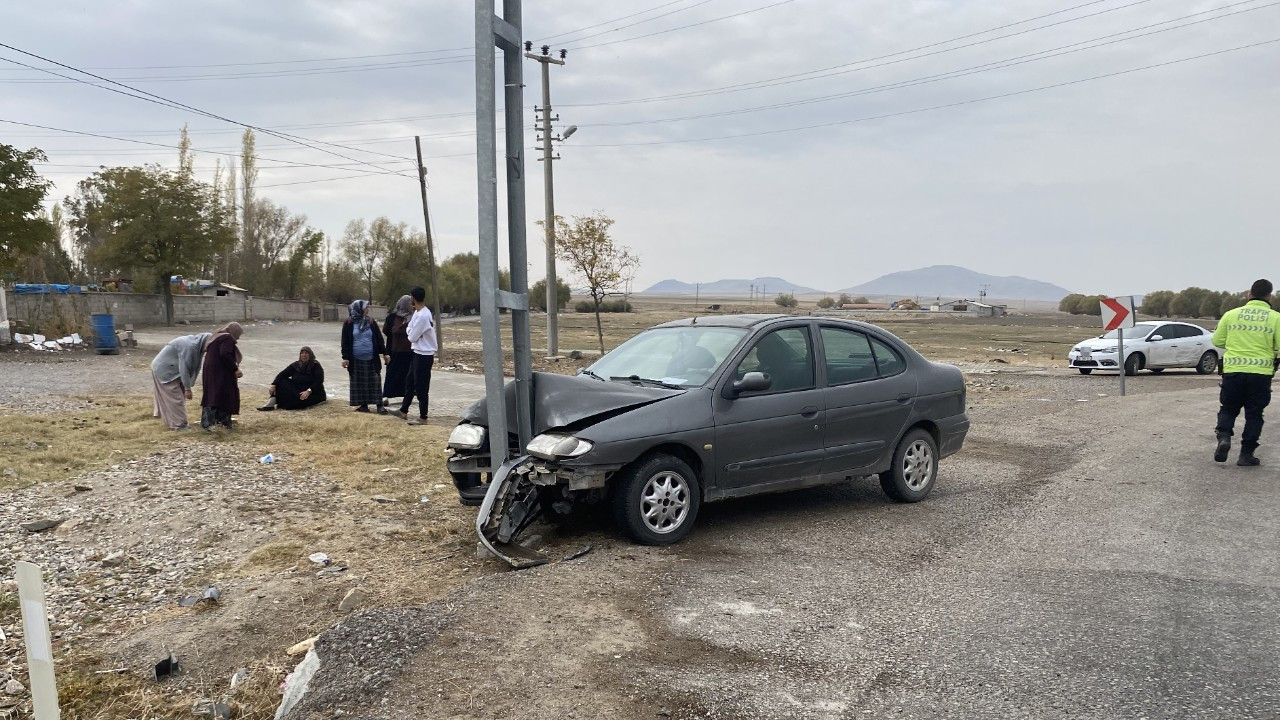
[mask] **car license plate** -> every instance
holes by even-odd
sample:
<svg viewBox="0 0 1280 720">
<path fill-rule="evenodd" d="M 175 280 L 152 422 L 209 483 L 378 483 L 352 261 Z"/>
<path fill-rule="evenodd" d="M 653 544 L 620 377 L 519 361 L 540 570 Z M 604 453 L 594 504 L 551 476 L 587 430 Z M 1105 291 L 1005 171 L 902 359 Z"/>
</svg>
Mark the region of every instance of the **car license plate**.
<svg viewBox="0 0 1280 720">
<path fill-rule="evenodd" d="M 1087 348 L 1081 350 L 1079 355 L 1081 359 L 1085 359 L 1086 360 L 1091 359 L 1092 355 L 1092 350 Z"/>
</svg>

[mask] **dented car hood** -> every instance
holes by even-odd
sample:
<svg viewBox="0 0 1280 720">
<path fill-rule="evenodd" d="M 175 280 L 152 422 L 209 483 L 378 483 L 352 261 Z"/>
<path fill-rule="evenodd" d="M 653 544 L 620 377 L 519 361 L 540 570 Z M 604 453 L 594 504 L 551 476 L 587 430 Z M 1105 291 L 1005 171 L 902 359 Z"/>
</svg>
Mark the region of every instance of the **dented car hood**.
<svg viewBox="0 0 1280 720">
<path fill-rule="evenodd" d="M 644 386 L 622 381 L 602 381 L 586 376 L 570 376 L 553 373 L 534 372 L 532 379 L 533 434 L 571 426 L 580 428 L 627 411 L 683 394 L 686 390 Z M 482 399 L 471 406 L 463 415 L 463 421 L 488 426 L 486 401 Z M 505 389 L 508 423 L 513 427 L 515 411 L 515 382 L 507 382 Z"/>
</svg>

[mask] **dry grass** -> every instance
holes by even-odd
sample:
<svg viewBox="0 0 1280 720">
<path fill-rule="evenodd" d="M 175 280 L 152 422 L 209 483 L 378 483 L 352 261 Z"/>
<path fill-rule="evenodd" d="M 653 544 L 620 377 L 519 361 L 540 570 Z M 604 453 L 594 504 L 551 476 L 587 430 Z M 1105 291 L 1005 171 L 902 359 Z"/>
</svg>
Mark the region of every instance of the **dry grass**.
<svg viewBox="0 0 1280 720">
<path fill-rule="evenodd" d="M 0 476 L 0 491 L 80 475 L 127 459 L 178 446 L 187 441 L 181 434 L 168 431 L 159 420 L 152 417 L 151 397 L 125 396 L 94 397 L 95 408 L 48 415 L 0 414 L 0 468 L 14 468 L 17 477 Z"/>
</svg>

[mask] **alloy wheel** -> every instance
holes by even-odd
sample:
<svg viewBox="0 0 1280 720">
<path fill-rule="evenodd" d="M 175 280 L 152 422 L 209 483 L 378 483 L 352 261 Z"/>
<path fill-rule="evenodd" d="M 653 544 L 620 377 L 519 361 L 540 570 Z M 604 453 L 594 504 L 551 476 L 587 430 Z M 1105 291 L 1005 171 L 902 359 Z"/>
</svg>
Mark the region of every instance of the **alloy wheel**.
<svg viewBox="0 0 1280 720">
<path fill-rule="evenodd" d="M 916 440 L 909 447 L 903 457 L 903 478 L 907 487 L 913 491 L 918 491 L 926 487 L 932 477 L 934 466 L 934 459 L 932 449 L 924 440 Z"/>
<path fill-rule="evenodd" d="M 671 533 L 680 527 L 687 517 L 691 506 L 691 496 L 688 484 L 683 476 L 677 472 L 665 471 L 654 474 L 647 482 L 640 496 L 641 516 L 646 526 L 655 533 L 662 534 Z"/>
</svg>

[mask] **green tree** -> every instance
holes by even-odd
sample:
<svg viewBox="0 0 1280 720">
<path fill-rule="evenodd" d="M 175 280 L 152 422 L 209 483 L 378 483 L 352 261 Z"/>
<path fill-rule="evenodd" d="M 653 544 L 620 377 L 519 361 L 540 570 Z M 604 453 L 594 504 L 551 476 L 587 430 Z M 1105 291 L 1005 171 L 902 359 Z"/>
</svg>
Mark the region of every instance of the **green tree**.
<svg viewBox="0 0 1280 720">
<path fill-rule="evenodd" d="M 868 298 L 864 296 L 859 296 L 852 301 L 852 304 L 869 304 Z"/>
<path fill-rule="evenodd" d="M 1059 311 L 1073 314 L 1077 314 L 1077 308 L 1079 303 L 1083 296 L 1077 293 L 1072 293 L 1061 299 L 1059 305 Z"/>
<path fill-rule="evenodd" d="M 775 298 L 774 302 L 777 305 L 784 308 L 794 308 L 798 306 L 798 301 L 793 294 L 778 294 Z"/>
<path fill-rule="evenodd" d="M 604 353 L 603 333 L 600 315 L 600 305 L 607 296 L 620 293 L 624 283 L 640 263 L 627 247 L 615 243 L 609 232 L 615 221 L 597 210 L 593 215 L 574 216 L 571 223 L 560 216 L 553 218 L 556 224 L 557 256 L 568 263 L 577 276 L 581 278 L 593 303 L 599 348 Z"/>
<path fill-rule="evenodd" d="M 1140 311 L 1141 313 L 1158 317 L 1169 317 L 1171 310 L 1171 306 L 1175 295 L 1172 291 L 1164 290 L 1149 293 L 1145 296 Z"/>
<path fill-rule="evenodd" d="M 1230 310 L 1244 306 L 1247 301 L 1247 293 L 1242 292 L 1238 293 L 1224 293 L 1219 306 L 1218 312 L 1216 317 L 1220 317 Z"/>
<path fill-rule="evenodd" d="M 1216 319 L 1220 317 L 1222 304 L 1230 294 L 1225 292 L 1215 292 L 1209 291 L 1205 296 L 1201 303 L 1198 313 L 1198 317 L 1206 317 Z"/>
<path fill-rule="evenodd" d="M 311 262 L 318 254 L 325 240 L 324 233 L 308 227 L 293 246 L 286 264 L 286 275 L 285 296 L 289 298 L 299 298 L 302 289 L 306 284 L 306 273 L 311 266 Z"/>
<path fill-rule="evenodd" d="M 842 306 L 855 303 L 848 294 L 841 293 L 837 300 L 837 305 Z"/>
<path fill-rule="evenodd" d="M 39 176 L 34 167 L 35 163 L 48 160 L 43 152 L 35 148 L 22 152 L 12 146 L 0 144 L 0 274 L 6 275 L 18 269 L 19 263 L 26 258 L 36 254 L 48 244 L 55 241 L 55 228 L 43 214 L 42 203 L 51 185 L 49 181 Z"/>
<path fill-rule="evenodd" d="M 431 270 L 427 241 L 424 234 L 411 230 L 405 223 L 393 224 L 384 217 L 374 221 L 373 227 L 385 235 L 385 248 L 381 275 L 375 287 L 378 300 L 389 307 L 416 285 L 427 289 L 429 303 L 432 296 L 430 284 Z"/>
<path fill-rule="evenodd" d="M 53 235 L 32 254 L 26 257 L 19 266 L 18 277 L 34 282 L 49 283 L 71 283 L 75 281 L 76 273 L 73 261 L 62 245 L 61 239 L 65 233 L 65 225 L 61 204 L 55 202 L 46 218 L 53 229 Z"/>
<path fill-rule="evenodd" d="M 828 296 L 829 297 L 824 297 L 818 300 L 816 304 L 817 308 L 828 309 L 834 307 L 836 304 L 836 300 Z"/>
<path fill-rule="evenodd" d="M 480 306 L 480 292 L 479 283 L 480 267 L 478 254 L 473 253 L 460 253 L 446 259 L 441 263 L 439 273 L 441 288 L 441 302 L 448 311 L 466 314 L 478 310 Z M 506 290 L 510 290 L 510 278 L 508 270 L 500 270 L 499 287 Z"/>
<path fill-rule="evenodd" d="M 546 279 L 536 281 L 530 289 L 530 302 L 532 307 L 537 310 L 546 311 Z M 571 300 L 571 287 L 557 276 L 557 298 L 559 310 L 565 308 Z"/>
<path fill-rule="evenodd" d="M 167 324 L 173 325 L 173 310 L 170 277 L 175 274 L 189 274 L 197 271 L 211 260 L 217 248 L 226 243 L 232 231 L 229 219 L 221 206 L 214 202 L 209 186 L 184 175 L 154 165 L 145 167 L 123 167 L 101 170 L 78 184 L 79 202 L 71 204 L 72 226 L 82 233 L 91 228 L 100 235 L 100 242 L 93 250 L 93 264 L 116 272 L 143 269 L 153 273 L 164 294 Z"/>
<path fill-rule="evenodd" d="M 1174 315 L 1181 317 L 1197 318 L 1201 316 L 1201 307 L 1206 297 L 1212 293 L 1208 289 L 1196 287 L 1189 287 L 1178 293 L 1173 299 L 1171 306 L 1171 310 Z"/>
<path fill-rule="evenodd" d="M 367 292 L 365 297 L 371 300 L 374 296 L 374 280 L 380 269 L 385 249 L 383 244 L 385 233 L 374 234 L 362 218 L 349 222 L 345 230 L 342 246 L 343 255 L 353 265 Z"/>
</svg>

